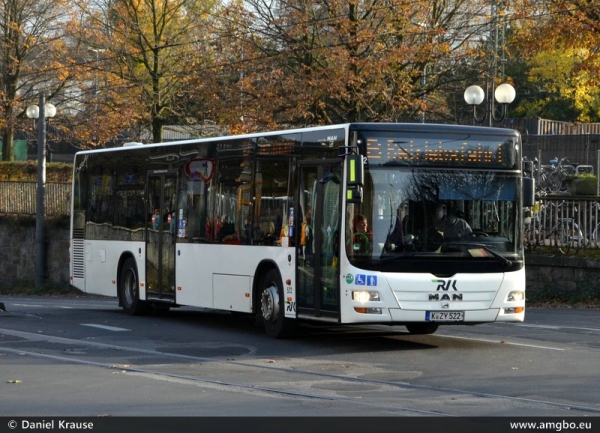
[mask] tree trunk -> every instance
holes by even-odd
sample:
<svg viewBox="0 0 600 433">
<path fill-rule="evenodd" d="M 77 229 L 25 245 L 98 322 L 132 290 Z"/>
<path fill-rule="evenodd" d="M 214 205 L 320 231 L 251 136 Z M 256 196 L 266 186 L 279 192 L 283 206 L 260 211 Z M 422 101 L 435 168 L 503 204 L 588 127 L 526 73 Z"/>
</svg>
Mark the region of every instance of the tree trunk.
<svg viewBox="0 0 600 433">
<path fill-rule="evenodd" d="M 153 142 L 155 143 L 159 143 L 163 141 L 163 135 L 162 137 L 163 127 L 163 121 L 157 116 L 152 119 L 152 124 Z"/>
<path fill-rule="evenodd" d="M 14 126 L 12 121 L 12 117 L 8 117 L 7 118 L 7 124 L 2 135 L 2 161 L 14 161 L 13 149 L 14 131 Z M 10 116 L 12 116 L 12 109 L 11 112 Z"/>
</svg>

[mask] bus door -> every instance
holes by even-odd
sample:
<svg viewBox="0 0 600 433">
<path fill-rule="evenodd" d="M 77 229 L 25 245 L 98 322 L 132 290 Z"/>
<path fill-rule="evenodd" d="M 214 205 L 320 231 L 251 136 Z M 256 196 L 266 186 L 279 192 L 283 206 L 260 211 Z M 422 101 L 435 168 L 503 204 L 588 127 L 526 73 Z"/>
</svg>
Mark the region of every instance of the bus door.
<svg viewBox="0 0 600 433">
<path fill-rule="evenodd" d="M 299 316 L 339 318 L 339 260 L 340 244 L 342 166 L 339 159 L 325 160 L 312 163 L 308 161 L 300 164 L 299 176 L 298 207 L 301 211 L 302 220 L 295 223 L 301 231 L 298 236 L 300 246 L 297 250 L 297 310 Z"/>
<path fill-rule="evenodd" d="M 165 172 L 161 173 L 153 172 L 148 174 L 147 181 L 147 200 L 148 210 L 151 214 L 147 227 L 146 248 L 146 283 L 147 299 L 170 301 L 175 301 L 175 271 L 176 197 L 177 174 Z"/>
</svg>

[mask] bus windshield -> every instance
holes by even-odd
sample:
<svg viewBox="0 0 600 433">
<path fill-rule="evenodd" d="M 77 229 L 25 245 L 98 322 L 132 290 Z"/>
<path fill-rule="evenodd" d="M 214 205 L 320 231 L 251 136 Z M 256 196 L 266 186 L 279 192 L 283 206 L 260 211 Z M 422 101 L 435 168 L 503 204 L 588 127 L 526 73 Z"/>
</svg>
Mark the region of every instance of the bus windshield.
<svg viewBox="0 0 600 433">
<path fill-rule="evenodd" d="M 414 271 L 414 264 L 450 260 L 470 266 L 476 261 L 480 263 L 492 263 L 505 265 L 522 252 L 517 241 L 517 195 L 518 175 L 513 173 L 499 173 L 495 171 L 447 169 L 430 169 L 372 166 L 365 169 L 364 200 L 362 204 L 348 204 L 346 215 L 346 252 L 351 263 L 355 266 L 372 269 L 387 270 L 391 262 L 395 271 Z"/>
</svg>

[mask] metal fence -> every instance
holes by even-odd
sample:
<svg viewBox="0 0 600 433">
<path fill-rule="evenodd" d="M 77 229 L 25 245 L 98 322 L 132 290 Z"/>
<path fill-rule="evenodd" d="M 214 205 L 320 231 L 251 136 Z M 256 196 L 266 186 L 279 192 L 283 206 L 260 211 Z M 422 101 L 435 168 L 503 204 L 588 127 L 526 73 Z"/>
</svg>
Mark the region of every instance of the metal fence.
<svg viewBox="0 0 600 433">
<path fill-rule="evenodd" d="M 525 216 L 524 223 L 524 233 L 525 245 L 529 251 L 551 249 L 564 254 L 577 252 L 581 250 L 600 249 L 600 198 L 595 196 L 589 198 L 562 196 L 546 196 L 540 198 Z"/>
<path fill-rule="evenodd" d="M 0 213 L 9 214 L 36 215 L 37 181 L 0 181 Z M 71 191 L 71 183 L 46 182 L 45 187 L 45 216 L 61 216 L 70 215 Z"/>
</svg>

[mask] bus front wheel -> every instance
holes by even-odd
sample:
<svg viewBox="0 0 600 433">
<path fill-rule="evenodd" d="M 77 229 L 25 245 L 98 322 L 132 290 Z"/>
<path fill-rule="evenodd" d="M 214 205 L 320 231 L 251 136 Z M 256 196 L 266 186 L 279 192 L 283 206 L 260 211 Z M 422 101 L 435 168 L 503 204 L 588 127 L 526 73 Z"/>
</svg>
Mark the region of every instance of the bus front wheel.
<svg viewBox="0 0 600 433">
<path fill-rule="evenodd" d="M 139 282 L 136 261 L 132 258 L 128 258 L 124 263 L 121 272 L 119 282 L 119 294 L 123 310 L 130 315 L 139 315 L 145 313 L 147 310 L 147 304 L 139 299 Z"/>
<path fill-rule="evenodd" d="M 262 289 L 260 301 L 261 317 L 264 324 L 267 335 L 272 338 L 286 338 L 292 336 L 296 327 L 296 321 L 285 317 L 285 310 L 284 289 L 281 277 L 276 270 L 272 269 L 267 272 L 262 281 Z"/>
<path fill-rule="evenodd" d="M 432 334 L 436 332 L 438 328 L 438 324 L 432 323 L 412 323 L 405 325 L 410 334 L 417 335 L 421 335 Z"/>
</svg>

